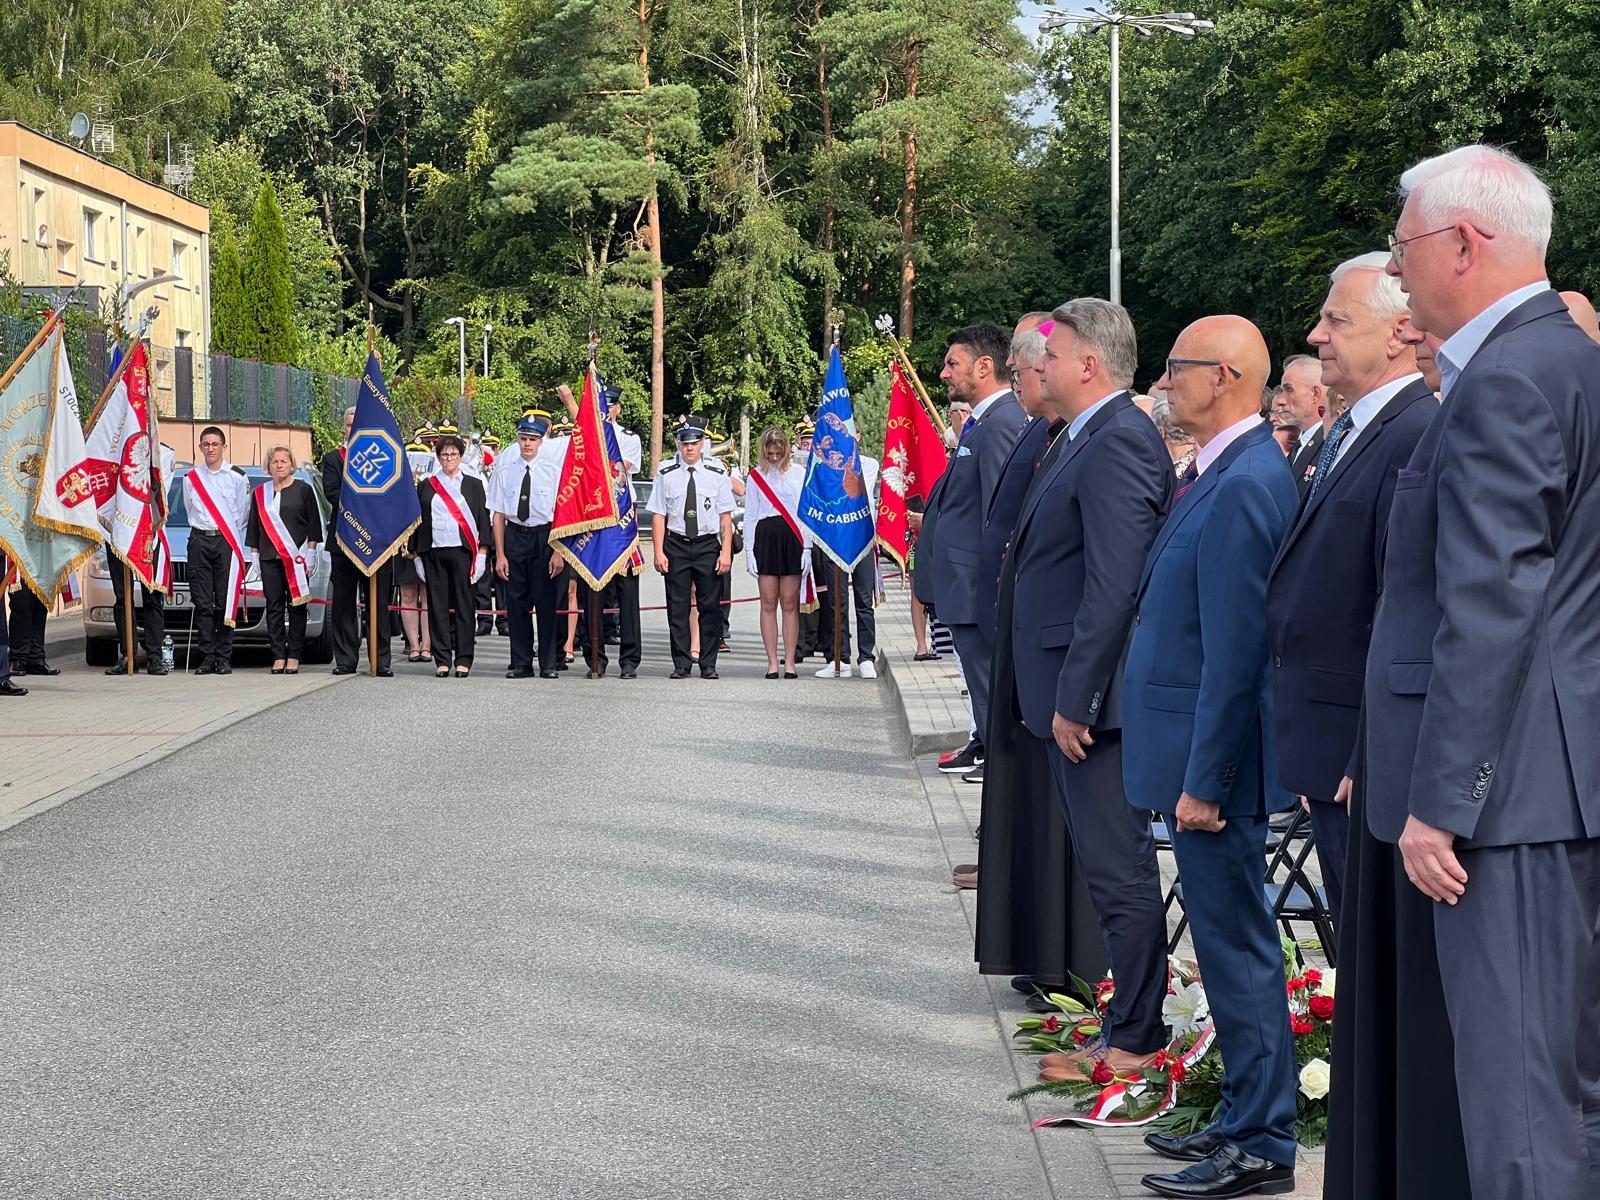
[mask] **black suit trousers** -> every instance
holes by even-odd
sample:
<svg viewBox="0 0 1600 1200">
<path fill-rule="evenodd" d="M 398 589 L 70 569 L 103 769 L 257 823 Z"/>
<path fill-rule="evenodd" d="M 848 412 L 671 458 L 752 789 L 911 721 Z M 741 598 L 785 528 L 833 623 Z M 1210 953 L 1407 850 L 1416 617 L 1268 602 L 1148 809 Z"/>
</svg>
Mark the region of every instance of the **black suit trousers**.
<svg viewBox="0 0 1600 1200">
<path fill-rule="evenodd" d="M 233 553 L 223 536 L 194 531 L 189 542 L 187 570 L 190 594 L 194 610 L 194 625 L 201 662 L 230 663 L 234 630 L 226 624 L 228 598 L 227 589 Z"/>
<path fill-rule="evenodd" d="M 339 547 L 332 549 L 331 606 L 329 617 L 335 665 L 352 670 L 356 668 L 364 630 L 360 615 L 360 603 L 368 597 L 369 580 Z M 391 666 L 391 614 L 389 610 L 393 586 L 392 560 L 383 564 L 376 573 L 378 605 L 375 643 L 379 668 Z"/>
<path fill-rule="evenodd" d="M 303 650 L 308 613 L 308 605 L 292 605 L 286 570 L 280 559 L 262 559 L 260 565 L 266 609 L 266 620 L 270 646 L 275 659 L 300 659 Z"/>
<path fill-rule="evenodd" d="M 11 652 L 14 662 L 25 665 L 41 664 L 45 662 L 45 627 L 47 612 L 45 605 L 24 585 L 10 595 L 10 624 Z"/>
<path fill-rule="evenodd" d="M 142 644 L 149 661 L 160 661 L 162 645 L 165 636 L 164 599 L 161 593 L 148 590 L 135 584 L 142 599 L 137 603 L 135 611 L 136 624 L 142 632 Z M 124 564 L 107 550 L 106 556 L 114 593 L 119 645 L 122 641 L 124 622 Z M 125 654 L 129 648 L 125 645 L 120 648 Z"/>
<path fill-rule="evenodd" d="M 465 666 L 470 667 L 474 659 L 476 623 L 474 590 L 471 580 L 473 556 L 466 547 L 429 548 L 424 554 L 431 648 L 436 666 Z"/>
<path fill-rule="evenodd" d="M 692 667 L 690 635 L 690 589 L 693 588 L 697 605 L 700 634 L 700 667 L 702 672 L 715 670 L 721 629 L 720 583 L 715 569 L 722 545 L 719 534 L 705 534 L 693 539 L 668 531 L 665 537 L 665 548 L 668 564 L 666 595 L 671 651 L 676 670 L 687 672 Z"/>
<path fill-rule="evenodd" d="M 602 613 L 602 629 L 615 622 L 620 635 L 619 668 L 624 673 L 636 672 L 642 657 L 642 639 L 639 596 L 639 578 L 637 574 L 618 574 L 610 580 L 600 594 L 601 609 L 618 608 L 618 613 Z M 580 622 L 586 621 L 593 589 L 581 580 L 578 587 L 580 615 Z M 606 642 L 602 636 L 600 645 L 581 656 L 586 663 L 597 652 L 600 671 L 606 670 L 609 661 Z"/>
<path fill-rule="evenodd" d="M 511 645 L 510 666 L 516 670 L 532 670 L 536 632 L 540 671 L 556 671 L 561 660 L 558 610 L 561 606 L 557 583 L 548 573 L 552 550 L 549 543 L 550 525 L 520 526 L 507 521 L 504 535 L 510 577 L 501 583 Z"/>
</svg>

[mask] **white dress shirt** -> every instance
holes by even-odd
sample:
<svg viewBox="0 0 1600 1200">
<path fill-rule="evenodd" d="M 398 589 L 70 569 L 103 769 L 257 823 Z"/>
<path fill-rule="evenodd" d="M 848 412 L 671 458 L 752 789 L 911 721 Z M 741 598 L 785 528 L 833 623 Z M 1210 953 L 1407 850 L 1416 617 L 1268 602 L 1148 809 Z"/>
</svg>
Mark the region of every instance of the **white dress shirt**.
<svg viewBox="0 0 1600 1200">
<path fill-rule="evenodd" d="M 1308 447 L 1316 436 L 1318 431 L 1322 428 L 1320 422 L 1315 422 L 1300 431 L 1297 437 L 1297 446 L 1296 453 Z"/>
<path fill-rule="evenodd" d="M 1127 389 L 1118 389 L 1096 402 L 1072 420 L 1066 431 L 1069 441 L 1075 438 L 1079 433 L 1099 410 Z"/>
<path fill-rule="evenodd" d="M 877 513 L 878 501 L 877 484 L 880 472 L 880 462 L 868 454 L 858 453 L 858 460 L 863 478 L 863 483 L 869 497 L 870 509 L 875 523 Z"/>
<path fill-rule="evenodd" d="M 1252 414 L 1222 431 L 1198 450 L 1195 462 L 1197 476 L 1203 474 L 1223 453 L 1233 442 L 1257 426 L 1264 423 L 1264 419 L 1257 412 Z"/>
<path fill-rule="evenodd" d="M 1329 471 L 1343 459 L 1360 437 L 1363 431 L 1393 398 L 1401 391 L 1415 381 L 1421 378 L 1420 373 L 1413 373 L 1383 385 L 1364 396 L 1349 409 L 1352 420 L 1351 430 L 1341 442 Z"/>
<path fill-rule="evenodd" d="M 433 548 L 464 547 L 461 528 L 440 496 L 435 491 L 429 500 Z M 471 512 L 462 494 L 462 482 L 467 474 L 464 469 L 453 476 L 442 470 L 437 471 L 433 476 L 456 504 L 465 518 L 470 522 L 472 518 Z"/>
<path fill-rule="evenodd" d="M 806 472 L 803 466 L 790 465 L 787 469 L 778 469 L 763 463 L 757 470 L 763 479 L 780 498 L 798 525 L 798 508 Z M 760 486 L 749 486 L 746 493 L 745 516 L 746 544 L 752 546 L 754 530 L 761 519 L 770 516 L 784 519 L 768 499 Z M 805 527 L 801 526 L 805 544 L 809 544 L 809 536 Z"/>
<path fill-rule="evenodd" d="M 1447 397 L 1455 382 L 1495 327 L 1514 309 L 1535 296 L 1551 288 L 1547 280 L 1541 280 L 1510 293 L 1486 308 L 1442 344 L 1435 355 L 1441 374 L 1440 396 Z"/>
<path fill-rule="evenodd" d="M 242 539 L 251 502 L 249 482 L 225 460 L 214 472 L 202 462 L 193 467 L 184 477 L 184 496 L 190 527 L 197 532 L 220 533 L 210 509 L 194 490 L 194 481 L 197 476 L 238 538 Z"/>
<path fill-rule="evenodd" d="M 978 422 L 997 399 L 1009 392 L 1010 388 L 1001 388 L 986 397 L 971 409 L 970 422 Z"/>
<path fill-rule="evenodd" d="M 677 456 L 659 469 L 652 489 L 648 510 L 653 515 L 664 515 L 668 531 L 681 535 L 685 533 L 683 513 L 691 472 L 695 484 L 698 509 L 697 527 L 700 536 L 721 534 L 720 514 L 733 512 L 735 503 L 728 475 L 720 466 L 701 460 L 692 466 Z"/>
<path fill-rule="evenodd" d="M 639 436 L 626 429 L 617 422 L 613 422 L 612 427 L 617 440 L 619 452 L 626 466 L 626 471 L 630 476 L 638 471 L 642 463 L 642 441 Z"/>
<path fill-rule="evenodd" d="M 508 524 L 530 527 L 552 523 L 555 503 L 570 438 L 545 439 L 533 460 L 525 460 L 519 455 L 497 459 L 491 478 L 488 493 L 488 508 L 505 516 Z M 530 477 L 530 500 L 528 521 L 518 521 L 517 514 L 524 477 Z"/>
</svg>

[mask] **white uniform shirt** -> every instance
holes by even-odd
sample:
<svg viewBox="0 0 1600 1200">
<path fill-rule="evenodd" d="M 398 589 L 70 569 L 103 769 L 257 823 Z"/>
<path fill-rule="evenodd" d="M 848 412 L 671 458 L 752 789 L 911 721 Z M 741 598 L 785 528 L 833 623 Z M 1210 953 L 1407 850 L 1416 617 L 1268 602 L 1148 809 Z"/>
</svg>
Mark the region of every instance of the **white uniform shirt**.
<svg viewBox="0 0 1600 1200">
<path fill-rule="evenodd" d="M 215 472 L 201 462 L 184 475 L 184 497 L 191 529 L 201 532 L 216 533 L 220 532 L 209 508 L 195 491 L 193 482 L 198 475 L 208 493 L 238 538 L 242 541 L 251 501 L 249 482 L 225 460 Z"/>
<path fill-rule="evenodd" d="M 781 499 L 791 516 L 798 522 L 799 499 L 804 486 L 805 466 L 790 465 L 786 470 L 778 470 L 763 463 L 759 471 L 763 479 Z M 751 546 L 755 528 L 761 519 L 770 516 L 784 519 L 767 498 L 760 486 L 753 483 L 746 488 L 745 511 L 746 544 Z M 801 526 L 805 544 L 809 544 L 809 537 L 804 526 Z"/>
<path fill-rule="evenodd" d="M 611 425 L 617 440 L 619 452 L 626 466 L 626 471 L 630 476 L 636 473 L 642 465 L 642 441 L 640 437 L 615 422 Z"/>
<path fill-rule="evenodd" d="M 432 545 L 436 548 L 463 547 L 464 543 L 461 528 L 441 497 L 430 487 L 431 496 L 429 505 L 432 533 Z M 462 494 L 462 481 L 467 476 L 464 469 L 453 477 L 441 470 L 434 475 L 469 522 L 473 520 L 471 511 Z"/>
<path fill-rule="evenodd" d="M 658 469 L 648 508 L 651 514 L 665 516 L 668 532 L 685 534 L 683 513 L 691 471 L 694 480 L 698 510 L 697 526 L 700 536 L 721 534 L 720 514 L 733 512 L 735 504 L 727 473 L 718 465 L 708 463 L 703 459 L 691 467 L 680 458 L 676 457 Z"/>
<path fill-rule="evenodd" d="M 491 478 L 488 495 L 488 509 L 504 516 L 508 524 L 530 527 L 549 524 L 552 520 L 561 471 L 569 439 L 554 439 L 552 443 L 542 444 L 537 455 L 530 461 L 520 456 L 498 458 Z M 529 478 L 529 518 L 525 521 L 516 520 L 524 478 Z"/>
<path fill-rule="evenodd" d="M 878 501 L 877 484 L 880 472 L 880 464 L 878 460 L 869 455 L 858 453 L 858 460 L 862 474 L 864 486 L 869 498 L 870 509 L 875 523 L 877 513 Z"/>
</svg>

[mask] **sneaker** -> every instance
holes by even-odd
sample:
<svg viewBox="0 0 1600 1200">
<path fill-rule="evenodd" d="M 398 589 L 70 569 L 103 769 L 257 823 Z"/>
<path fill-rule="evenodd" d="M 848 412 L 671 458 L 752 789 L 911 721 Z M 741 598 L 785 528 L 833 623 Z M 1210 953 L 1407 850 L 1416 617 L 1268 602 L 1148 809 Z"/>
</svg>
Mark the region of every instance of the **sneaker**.
<svg viewBox="0 0 1600 1200">
<path fill-rule="evenodd" d="M 876 679 L 878 676 L 873 662 L 869 660 L 860 663 L 857 668 L 858 675 L 864 679 Z"/>
<path fill-rule="evenodd" d="M 836 674 L 835 665 L 831 663 L 814 673 L 816 678 L 850 678 L 852 674 L 852 666 L 847 663 L 840 663 Z"/>
<path fill-rule="evenodd" d="M 961 782 L 969 784 L 976 784 L 981 785 L 984 780 L 984 764 L 981 762 L 970 771 L 961 776 Z"/>
<path fill-rule="evenodd" d="M 983 751 L 975 741 L 970 741 L 967 745 L 958 750 L 945 753 L 939 757 L 938 768 L 942 773 L 965 774 L 984 761 Z"/>
</svg>

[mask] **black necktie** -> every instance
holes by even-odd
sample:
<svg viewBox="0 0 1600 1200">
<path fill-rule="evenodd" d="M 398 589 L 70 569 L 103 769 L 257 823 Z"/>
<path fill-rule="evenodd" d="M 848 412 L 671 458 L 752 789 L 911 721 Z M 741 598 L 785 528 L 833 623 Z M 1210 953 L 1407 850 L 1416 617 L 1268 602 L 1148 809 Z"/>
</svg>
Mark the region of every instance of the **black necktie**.
<svg viewBox="0 0 1600 1200">
<path fill-rule="evenodd" d="M 531 484 L 531 467 L 525 465 L 524 476 L 521 486 L 518 503 L 517 514 L 517 520 L 522 523 L 528 522 L 530 512 Z"/>
<path fill-rule="evenodd" d="M 698 527 L 697 494 L 693 467 L 687 467 L 688 475 L 685 495 L 684 516 L 684 526 L 686 538 L 696 538 L 699 534 Z"/>
</svg>

